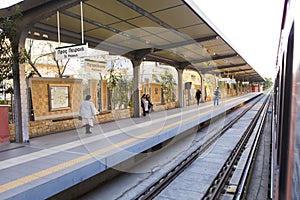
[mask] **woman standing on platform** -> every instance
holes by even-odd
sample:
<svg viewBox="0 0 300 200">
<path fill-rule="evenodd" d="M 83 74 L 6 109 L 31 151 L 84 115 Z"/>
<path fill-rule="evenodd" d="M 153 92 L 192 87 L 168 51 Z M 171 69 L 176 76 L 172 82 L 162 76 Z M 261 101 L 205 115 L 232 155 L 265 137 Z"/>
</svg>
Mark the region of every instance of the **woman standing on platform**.
<svg viewBox="0 0 300 200">
<path fill-rule="evenodd" d="M 151 103 L 150 96 L 149 94 L 146 94 L 146 99 L 148 102 L 148 112 L 150 112 L 154 111 L 153 108 L 153 104 Z"/>
<path fill-rule="evenodd" d="M 143 94 L 141 98 L 141 105 L 143 112 L 143 116 L 146 116 L 146 112 L 148 112 L 149 108 L 148 107 L 148 103 L 149 103 L 146 98 L 146 94 Z"/>
<path fill-rule="evenodd" d="M 95 107 L 92 101 L 90 101 L 91 97 L 90 95 L 87 95 L 85 99 L 81 104 L 80 107 L 79 116 L 81 116 L 82 120 L 82 126 L 85 126 L 86 128 L 86 134 L 90 134 L 92 133 L 90 129 L 93 128 L 93 119 L 96 114 L 99 114 L 98 110 Z"/>
</svg>

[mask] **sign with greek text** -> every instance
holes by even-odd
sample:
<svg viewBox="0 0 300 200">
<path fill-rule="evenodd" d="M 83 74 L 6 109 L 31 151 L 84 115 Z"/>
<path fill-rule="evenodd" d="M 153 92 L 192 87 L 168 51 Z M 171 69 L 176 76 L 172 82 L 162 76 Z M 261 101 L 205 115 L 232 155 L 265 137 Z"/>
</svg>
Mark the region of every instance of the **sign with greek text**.
<svg viewBox="0 0 300 200">
<path fill-rule="evenodd" d="M 230 83 L 235 83 L 235 80 L 233 79 L 229 79 L 225 82 Z"/>
<path fill-rule="evenodd" d="M 62 47 L 59 47 L 55 49 L 55 59 L 58 60 L 73 58 L 83 57 L 87 56 L 88 50 L 88 44 L 79 44 L 75 45 Z"/>
<path fill-rule="evenodd" d="M 102 61 L 96 61 L 86 60 L 85 59 L 84 64 L 85 71 L 90 72 L 105 72 L 106 70 L 106 62 Z"/>
</svg>

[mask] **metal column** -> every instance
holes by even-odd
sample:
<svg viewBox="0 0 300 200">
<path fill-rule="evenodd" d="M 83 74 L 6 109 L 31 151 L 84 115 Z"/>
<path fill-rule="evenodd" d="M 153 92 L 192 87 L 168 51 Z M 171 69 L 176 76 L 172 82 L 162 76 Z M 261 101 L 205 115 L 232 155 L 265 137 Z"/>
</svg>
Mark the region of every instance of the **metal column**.
<svg viewBox="0 0 300 200">
<path fill-rule="evenodd" d="M 183 70 L 181 69 L 177 69 L 178 75 L 178 107 L 181 108 L 184 106 L 183 101 Z"/>
</svg>

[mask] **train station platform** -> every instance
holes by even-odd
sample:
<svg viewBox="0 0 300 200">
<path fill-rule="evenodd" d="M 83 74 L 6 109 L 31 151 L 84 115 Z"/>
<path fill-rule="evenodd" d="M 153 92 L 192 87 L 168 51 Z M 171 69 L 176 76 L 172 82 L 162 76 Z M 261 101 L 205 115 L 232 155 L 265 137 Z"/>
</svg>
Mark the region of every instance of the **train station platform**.
<svg viewBox="0 0 300 200">
<path fill-rule="evenodd" d="M 146 117 L 125 119 L 94 125 L 93 134 L 85 134 L 84 128 L 80 128 L 76 129 L 31 139 L 29 144 L 7 143 L 0 146 L 0 199 L 46 199 L 63 191 L 109 169 L 121 166 L 123 162 L 133 158 L 142 153 L 161 143 L 196 127 L 200 124 L 260 95 L 262 93 L 250 93 L 243 96 L 221 99 L 219 106 L 213 106 L 211 102 L 201 103 L 199 107 L 195 105 L 174 109 L 150 113 Z"/>
</svg>

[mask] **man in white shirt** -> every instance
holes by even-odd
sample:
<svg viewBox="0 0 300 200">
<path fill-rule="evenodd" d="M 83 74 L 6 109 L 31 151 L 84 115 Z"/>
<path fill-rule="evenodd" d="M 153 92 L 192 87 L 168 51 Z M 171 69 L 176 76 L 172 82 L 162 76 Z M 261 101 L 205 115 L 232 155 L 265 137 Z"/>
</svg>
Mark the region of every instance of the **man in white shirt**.
<svg viewBox="0 0 300 200">
<path fill-rule="evenodd" d="M 90 101 L 91 97 L 90 95 L 87 95 L 85 99 L 81 104 L 80 107 L 79 116 L 83 117 L 82 118 L 82 126 L 85 126 L 86 128 L 86 133 L 88 134 L 92 133 L 90 129 L 93 127 L 93 119 L 96 114 L 99 114 L 98 110 L 95 107 L 92 101 Z"/>
</svg>

